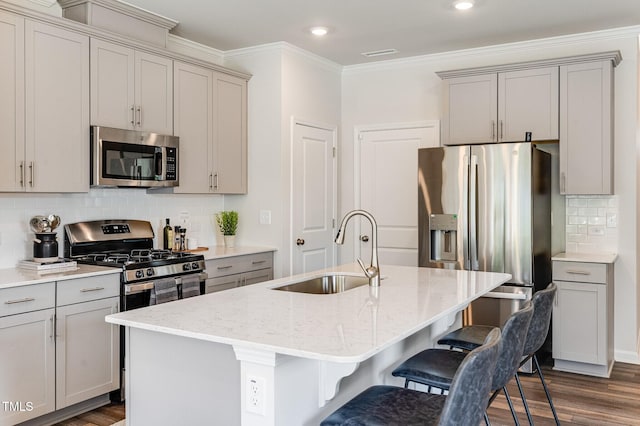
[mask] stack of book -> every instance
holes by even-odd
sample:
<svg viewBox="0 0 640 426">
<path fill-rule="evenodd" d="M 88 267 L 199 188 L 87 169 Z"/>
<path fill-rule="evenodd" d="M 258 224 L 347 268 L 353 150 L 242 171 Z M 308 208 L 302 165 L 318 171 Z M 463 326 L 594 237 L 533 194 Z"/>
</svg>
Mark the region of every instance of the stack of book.
<svg viewBox="0 0 640 426">
<path fill-rule="evenodd" d="M 54 273 L 69 271 L 73 271 L 77 270 L 77 262 L 63 259 L 59 259 L 58 261 L 41 263 L 31 260 L 20 260 L 17 266 L 22 269 L 29 270 L 37 272 L 41 274 Z"/>
</svg>

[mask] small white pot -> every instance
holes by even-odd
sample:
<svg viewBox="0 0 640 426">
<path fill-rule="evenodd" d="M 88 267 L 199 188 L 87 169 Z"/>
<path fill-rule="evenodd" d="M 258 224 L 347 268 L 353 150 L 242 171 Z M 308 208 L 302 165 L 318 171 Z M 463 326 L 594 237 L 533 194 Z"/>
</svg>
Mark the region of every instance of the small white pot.
<svg viewBox="0 0 640 426">
<path fill-rule="evenodd" d="M 224 243 L 227 248 L 231 248 L 235 247 L 235 235 L 224 235 Z"/>
</svg>

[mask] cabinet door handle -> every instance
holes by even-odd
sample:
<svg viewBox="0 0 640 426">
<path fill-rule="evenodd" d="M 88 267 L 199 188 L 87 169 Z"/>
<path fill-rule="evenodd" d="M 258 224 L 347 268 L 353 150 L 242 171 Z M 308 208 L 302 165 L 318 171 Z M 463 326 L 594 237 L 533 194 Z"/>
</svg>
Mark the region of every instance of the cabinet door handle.
<svg viewBox="0 0 640 426">
<path fill-rule="evenodd" d="M 130 110 L 131 116 L 131 120 L 130 122 L 132 126 L 135 126 L 135 106 L 133 105 L 132 104 Z"/>
<path fill-rule="evenodd" d="M 34 175 L 34 163 L 32 160 L 29 165 L 30 173 L 30 178 L 29 183 L 30 187 L 33 187 Z"/>
<path fill-rule="evenodd" d="M 256 265 L 261 264 L 266 262 L 266 260 L 261 260 L 259 261 L 252 261 L 252 265 Z"/>
<path fill-rule="evenodd" d="M 567 270 L 566 272 L 567 274 L 582 275 L 591 275 L 591 272 L 587 271 L 579 270 Z"/>
<path fill-rule="evenodd" d="M 35 301 L 35 298 L 31 297 L 25 297 L 25 298 L 13 300 L 5 301 L 5 304 L 9 304 L 8 305 L 12 304 L 23 303 L 28 302 Z"/>
<path fill-rule="evenodd" d="M 20 187 L 24 187 L 25 172 L 24 169 L 24 161 L 21 161 L 20 164 Z"/>
<path fill-rule="evenodd" d="M 214 190 L 217 190 L 218 188 L 218 173 L 215 173 L 214 176 L 214 187 L 213 185 Z"/>
<path fill-rule="evenodd" d="M 94 288 L 86 288 L 79 290 L 82 292 L 90 292 L 104 290 L 104 287 L 96 287 Z"/>
<path fill-rule="evenodd" d="M 54 330 L 55 326 L 54 319 L 54 315 L 52 314 L 49 321 L 50 321 L 50 333 L 49 337 L 53 342 L 54 334 Z"/>
<path fill-rule="evenodd" d="M 233 265 L 228 265 L 226 266 L 218 266 L 217 269 L 220 270 L 225 270 L 233 267 Z"/>
<path fill-rule="evenodd" d="M 500 120 L 500 131 L 499 140 L 503 140 L 504 136 L 503 125 L 503 120 Z"/>
<path fill-rule="evenodd" d="M 213 175 L 211 172 L 209 175 L 209 189 L 211 190 L 213 187 Z"/>
<path fill-rule="evenodd" d="M 137 114 L 137 126 L 141 126 L 142 117 L 141 116 L 141 108 L 139 105 L 136 110 Z"/>
<path fill-rule="evenodd" d="M 491 140 L 495 139 L 495 129 L 496 125 L 494 120 L 492 120 L 491 123 Z"/>
</svg>

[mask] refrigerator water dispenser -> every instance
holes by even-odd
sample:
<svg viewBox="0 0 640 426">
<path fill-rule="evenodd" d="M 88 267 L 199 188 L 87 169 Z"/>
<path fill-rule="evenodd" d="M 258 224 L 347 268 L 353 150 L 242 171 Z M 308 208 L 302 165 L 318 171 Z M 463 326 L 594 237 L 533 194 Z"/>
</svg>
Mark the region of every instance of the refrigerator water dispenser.
<svg viewBox="0 0 640 426">
<path fill-rule="evenodd" d="M 429 227 L 431 244 L 430 251 L 430 259 L 432 262 L 453 261 L 457 261 L 457 236 L 458 222 L 456 214 L 430 214 Z"/>
</svg>

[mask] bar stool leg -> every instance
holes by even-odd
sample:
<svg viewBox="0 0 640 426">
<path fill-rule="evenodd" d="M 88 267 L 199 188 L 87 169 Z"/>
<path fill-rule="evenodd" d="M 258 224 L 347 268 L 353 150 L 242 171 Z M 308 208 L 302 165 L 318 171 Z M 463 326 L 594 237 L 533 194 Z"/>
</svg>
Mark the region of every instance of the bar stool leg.
<svg viewBox="0 0 640 426">
<path fill-rule="evenodd" d="M 520 424 L 515 411 L 512 401 L 507 390 L 506 385 L 503 389 L 503 393 L 504 392 L 510 409 L 514 420 L 514 424 L 515 426 L 519 426 Z"/>
<path fill-rule="evenodd" d="M 530 411 L 526 398 L 524 394 L 520 379 L 519 380 L 519 375 L 516 371 L 515 377 L 516 381 L 522 400 L 528 420 L 530 425 L 533 426 L 534 424 Z"/>
<path fill-rule="evenodd" d="M 539 375 L 549 403 L 555 420 L 557 426 L 559 426 L 560 422 L 558 417 L 553 403 L 545 381 L 540 367 L 537 358 L 537 357 L 534 353 L 533 358 L 533 360 L 535 364 L 535 368 L 537 369 Z"/>
</svg>

